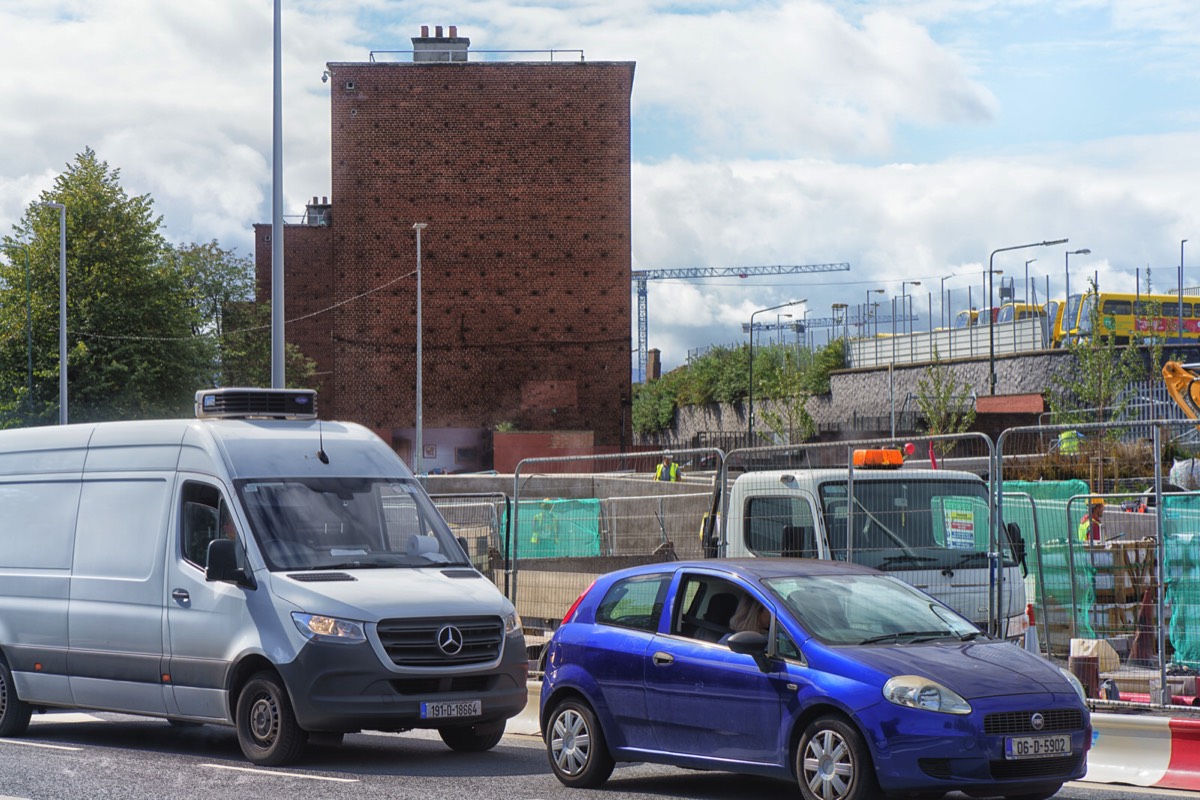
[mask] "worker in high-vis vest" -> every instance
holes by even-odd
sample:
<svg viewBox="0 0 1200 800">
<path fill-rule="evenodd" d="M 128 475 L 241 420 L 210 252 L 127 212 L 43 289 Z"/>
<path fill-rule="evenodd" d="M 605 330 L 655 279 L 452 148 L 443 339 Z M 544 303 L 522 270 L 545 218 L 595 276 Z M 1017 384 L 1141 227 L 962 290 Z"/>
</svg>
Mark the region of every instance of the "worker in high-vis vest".
<svg viewBox="0 0 1200 800">
<path fill-rule="evenodd" d="M 665 452 L 661 463 L 656 467 L 655 476 L 655 481 L 678 481 L 680 469 L 678 464 L 674 463 L 671 452 Z"/>
<path fill-rule="evenodd" d="M 532 523 L 532 534 L 530 540 L 530 544 L 538 544 L 540 540 L 545 545 L 553 546 L 557 545 L 559 536 L 558 520 L 554 510 L 554 502 L 549 498 L 545 498 L 542 503 L 541 511 L 534 515 Z"/>
<path fill-rule="evenodd" d="M 1102 540 L 1101 529 L 1103 515 L 1105 508 L 1105 501 L 1101 498 L 1094 498 L 1091 502 L 1088 513 L 1081 520 L 1077 529 L 1077 540 L 1081 542 L 1097 542 Z"/>
</svg>

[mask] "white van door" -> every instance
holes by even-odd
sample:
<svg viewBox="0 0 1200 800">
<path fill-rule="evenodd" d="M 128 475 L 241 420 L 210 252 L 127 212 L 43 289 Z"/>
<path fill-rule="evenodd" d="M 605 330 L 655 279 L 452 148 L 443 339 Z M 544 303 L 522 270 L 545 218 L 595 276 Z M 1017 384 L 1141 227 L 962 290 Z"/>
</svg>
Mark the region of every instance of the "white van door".
<svg viewBox="0 0 1200 800">
<path fill-rule="evenodd" d="M 742 542 L 730 542 L 730 554 L 770 557 L 828 558 L 828 548 L 817 522 L 816 504 L 812 494 L 805 490 L 790 489 L 784 492 L 752 495 L 746 498 L 742 512 Z"/>
<path fill-rule="evenodd" d="M 230 721 L 225 687 L 233 658 L 249 642 L 257 642 L 255 622 L 250 618 L 247 606 L 247 589 L 225 582 L 206 582 L 205 575 L 208 544 L 217 537 L 238 538 L 244 545 L 246 536 L 232 513 L 232 506 L 219 484 L 201 476 L 180 476 L 178 512 L 173 522 L 172 551 L 168 557 L 166 599 L 169 648 L 166 664 L 173 702 L 172 712 L 188 717 Z"/>
<path fill-rule="evenodd" d="M 161 474 L 124 473 L 118 477 L 84 477 L 80 499 L 68 613 L 68 668 L 71 690 L 77 706 L 154 714 L 164 714 L 167 708 L 162 682 L 164 561 L 168 512 L 170 505 L 170 482 Z"/>
</svg>

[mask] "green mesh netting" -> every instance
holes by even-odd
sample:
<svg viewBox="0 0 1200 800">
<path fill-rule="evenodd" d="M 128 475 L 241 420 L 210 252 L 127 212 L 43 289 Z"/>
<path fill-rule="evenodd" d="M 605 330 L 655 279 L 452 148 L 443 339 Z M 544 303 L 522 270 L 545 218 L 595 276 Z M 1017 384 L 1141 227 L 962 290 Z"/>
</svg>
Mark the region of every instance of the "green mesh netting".
<svg viewBox="0 0 1200 800">
<path fill-rule="evenodd" d="M 517 518 L 519 526 L 516 536 L 515 547 L 510 551 L 516 559 L 596 556 L 600 555 L 600 501 L 596 499 L 568 500 L 564 499 L 521 501 Z M 502 531 L 510 530 L 506 512 L 502 521 Z"/>
<path fill-rule="evenodd" d="M 1018 524 L 1027 543 L 1030 597 L 1042 610 L 1053 634 L 1055 628 L 1073 621 L 1075 626 L 1074 637 L 1095 638 L 1091 613 L 1095 600 L 1094 587 L 1095 571 L 1088 548 L 1073 539 L 1079 520 L 1072 520 L 1068 514 L 1081 517 L 1087 511 L 1087 503 L 1079 500 L 1067 507 L 1070 498 L 1090 493 L 1088 485 L 1080 480 L 1059 481 L 1004 481 L 1002 487 L 1004 493 L 1003 514 L 1005 523 L 1014 522 Z M 1010 496 L 1010 493 L 1023 493 L 1030 497 Z"/>
<path fill-rule="evenodd" d="M 1173 661 L 1195 668 L 1200 667 L 1200 496 L 1163 497 L 1164 559 L 1164 572 L 1166 587 L 1165 599 L 1170 608 L 1169 639 L 1174 650 Z"/>
</svg>

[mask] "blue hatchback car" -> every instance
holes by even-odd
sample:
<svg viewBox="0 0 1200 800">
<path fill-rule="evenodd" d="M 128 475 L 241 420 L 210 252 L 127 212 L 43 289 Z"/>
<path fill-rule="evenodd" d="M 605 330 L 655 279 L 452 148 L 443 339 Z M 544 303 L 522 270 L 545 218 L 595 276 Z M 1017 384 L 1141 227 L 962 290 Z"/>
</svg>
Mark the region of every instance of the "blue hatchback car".
<svg viewBox="0 0 1200 800">
<path fill-rule="evenodd" d="M 884 794 L 937 796 L 950 791 L 1028 800 L 1053 796 L 1064 782 L 1084 776 L 1092 729 L 1082 686 L 1071 674 L 1012 644 L 993 639 L 939 601 L 884 573 L 849 563 L 795 559 L 750 559 L 663 563 L 622 570 L 601 577 L 576 602 L 547 647 L 540 716 L 551 768 L 563 785 L 596 788 L 609 778 L 617 761 L 639 761 L 773 776 L 798 782 L 802 796 L 814 800 L 872 800 Z"/>
</svg>

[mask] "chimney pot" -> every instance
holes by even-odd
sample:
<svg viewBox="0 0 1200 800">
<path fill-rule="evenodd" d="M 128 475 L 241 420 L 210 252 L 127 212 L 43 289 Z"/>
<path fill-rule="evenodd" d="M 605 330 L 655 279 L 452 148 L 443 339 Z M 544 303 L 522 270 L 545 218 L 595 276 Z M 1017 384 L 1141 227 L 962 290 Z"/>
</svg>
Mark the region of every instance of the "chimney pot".
<svg viewBox="0 0 1200 800">
<path fill-rule="evenodd" d="M 311 205 L 317 205 L 317 196 L 313 196 Z"/>
<path fill-rule="evenodd" d="M 440 24 L 435 27 L 435 38 L 443 38 L 443 28 Z"/>
<path fill-rule="evenodd" d="M 449 38 L 457 38 L 457 26 L 452 24 L 449 28 Z"/>
<path fill-rule="evenodd" d="M 428 38 L 429 34 L 429 29 L 428 25 L 421 25 L 421 38 Z"/>
<path fill-rule="evenodd" d="M 323 196 L 322 199 L 322 205 L 328 205 L 328 200 L 327 196 Z"/>
</svg>

